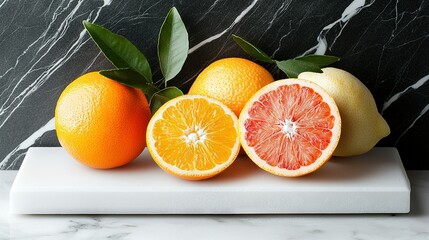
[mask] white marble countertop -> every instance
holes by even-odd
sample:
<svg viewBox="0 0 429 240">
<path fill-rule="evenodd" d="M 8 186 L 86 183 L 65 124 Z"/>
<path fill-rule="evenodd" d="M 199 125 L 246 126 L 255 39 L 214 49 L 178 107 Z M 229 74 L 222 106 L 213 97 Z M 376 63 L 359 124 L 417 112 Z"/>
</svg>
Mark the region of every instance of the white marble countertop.
<svg viewBox="0 0 429 240">
<path fill-rule="evenodd" d="M 388 215 L 14 215 L 9 213 L 9 191 L 17 171 L 0 171 L 0 239 L 60 240 L 65 239 L 122 239 L 126 240 L 135 239 L 274 239 L 411 239 L 429 239 L 429 171 L 407 171 L 411 184 L 411 210 L 410 214 Z"/>
</svg>

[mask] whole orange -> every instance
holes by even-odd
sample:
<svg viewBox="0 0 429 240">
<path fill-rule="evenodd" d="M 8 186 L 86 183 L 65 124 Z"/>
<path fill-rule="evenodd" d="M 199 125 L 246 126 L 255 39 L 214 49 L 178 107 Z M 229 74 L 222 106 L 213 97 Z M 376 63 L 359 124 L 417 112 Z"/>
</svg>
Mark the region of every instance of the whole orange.
<svg viewBox="0 0 429 240">
<path fill-rule="evenodd" d="M 198 76 L 192 85 L 189 91 L 189 94 L 201 95 L 213 98 L 225 104 L 238 116 L 247 101 L 253 94 L 264 86 L 274 81 L 272 75 L 263 67 L 252 61 L 241 58 L 225 58 L 216 61 L 207 66 Z"/>
<path fill-rule="evenodd" d="M 97 72 L 90 72 L 79 77 L 66 87 L 59 98 L 55 111 L 55 123 L 57 136 L 62 147 L 75 159 L 88 166 L 101 169 L 114 168 L 127 164 L 136 158 L 146 147 L 146 129 L 151 116 L 150 110 L 144 93 L 137 89 L 129 87 L 103 76 Z"/>
</svg>

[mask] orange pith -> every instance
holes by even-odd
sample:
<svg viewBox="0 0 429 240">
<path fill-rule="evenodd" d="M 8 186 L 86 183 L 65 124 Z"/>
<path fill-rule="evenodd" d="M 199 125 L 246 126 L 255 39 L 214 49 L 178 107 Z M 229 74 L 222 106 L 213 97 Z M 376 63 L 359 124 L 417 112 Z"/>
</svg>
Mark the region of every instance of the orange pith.
<svg viewBox="0 0 429 240">
<path fill-rule="evenodd" d="M 212 177 L 227 168 L 235 159 L 238 153 L 239 147 L 237 132 L 238 119 L 231 110 L 218 101 L 206 97 L 195 95 L 186 95 L 171 100 L 165 104 L 155 113 L 148 126 L 147 137 L 148 149 L 156 163 L 164 170 L 169 173 L 182 178 L 193 180 L 197 180 Z"/>
<path fill-rule="evenodd" d="M 126 86 L 107 78 L 96 72 L 92 72 L 80 76 L 65 88 L 58 101 L 55 112 L 55 122 L 57 135 L 61 145 L 73 158 L 90 167 L 103 169 L 121 166 L 135 159 L 143 150 L 146 146 L 145 135 L 147 125 L 151 116 L 147 101 L 142 91 Z"/>
<path fill-rule="evenodd" d="M 300 176 L 314 171 L 324 164 L 331 156 L 339 140 L 341 123 L 339 113 L 334 101 L 317 85 L 306 81 L 295 79 L 285 79 L 268 85 L 256 93 L 245 106 L 239 120 L 240 137 L 243 147 L 248 155 L 258 166 L 271 173 L 283 176 Z"/>
</svg>

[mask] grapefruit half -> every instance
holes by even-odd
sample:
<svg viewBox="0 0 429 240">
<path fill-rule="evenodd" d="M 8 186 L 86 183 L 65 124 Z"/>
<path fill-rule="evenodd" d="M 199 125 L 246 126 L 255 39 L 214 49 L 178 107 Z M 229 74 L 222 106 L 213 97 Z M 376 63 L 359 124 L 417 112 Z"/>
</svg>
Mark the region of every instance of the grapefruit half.
<svg viewBox="0 0 429 240">
<path fill-rule="evenodd" d="M 330 159 L 338 143 L 341 132 L 341 118 L 336 103 L 321 87 L 307 80 L 295 79 L 287 79 L 276 81 L 267 85 L 255 93 L 244 106 L 239 118 L 239 138 L 243 148 L 251 160 L 261 168 L 266 171 L 279 176 L 296 177 L 310 173 L 318 169 Z"/>
</svg>

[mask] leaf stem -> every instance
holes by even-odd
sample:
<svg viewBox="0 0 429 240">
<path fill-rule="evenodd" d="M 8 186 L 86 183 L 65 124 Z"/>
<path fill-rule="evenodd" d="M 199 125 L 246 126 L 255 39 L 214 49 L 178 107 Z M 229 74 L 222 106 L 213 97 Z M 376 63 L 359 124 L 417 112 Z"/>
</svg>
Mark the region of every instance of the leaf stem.
<svg viewBox="0 0 429 240">
<path fill-rule="evenodd" d="M 151 98 L 155 93 L 160 91 L 161 90 L 152 83 L 150 84 L 148 84 L 141 88 L 140 89 L 144 92 L 147 97 L 148 100 L 152 99 Z"/>
</svg>

